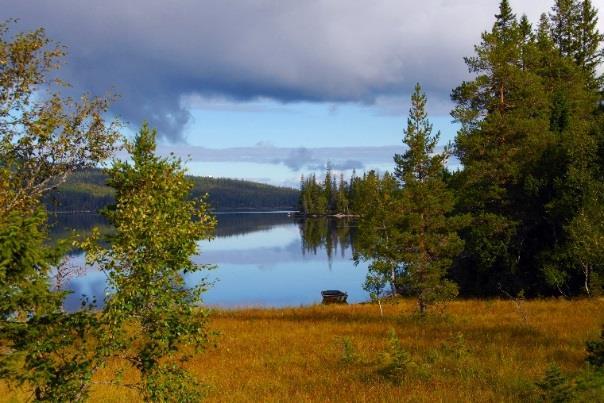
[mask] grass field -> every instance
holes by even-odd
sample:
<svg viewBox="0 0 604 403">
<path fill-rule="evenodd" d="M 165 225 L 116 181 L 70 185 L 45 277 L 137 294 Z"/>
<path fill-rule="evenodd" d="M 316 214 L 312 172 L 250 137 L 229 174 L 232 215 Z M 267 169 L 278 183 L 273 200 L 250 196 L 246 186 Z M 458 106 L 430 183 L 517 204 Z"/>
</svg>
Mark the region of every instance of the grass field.
<svg viewBox="0 0 604 403">
<path fill-rule="evenodd" d="M 563 300 L 540 300 L 517 304 L 507 300 L 461 301 L 450 304 L 444 314 L 421 320 L 414 316 L 414 302 L 405 300 L 385 305 L 383 319 L 376 305 L 317 306 L 291 309 L 248 309 L 213 312 L 211 329 L 217 331 L 216 345 L 193 359 L 188 367 L 206 387 L 206 400 L 213 402 L 255 401 L 260 402 L 488 402 L 537 401 L 539 394 L 535 384 L 551 363 L 556 363 L 566 372 L 572 374 L 584 368 L 585 341 L 598 338 L 604 319 L 604 299 L 571 301 Z M 403 372 L 389 377 L 382 371 L 388 362 L 389 334 L 393 328 L 410 360 Z M 136 401 L 136 395 L 126 389 L 98 384 L 93 387 L 92 402 L 117 402 Z M 114 362 L 95 377 L 96 382 L 103 382 L 121 363 Z M 9 394 L 0 387 L 0 393 L 9 401 L 22 401 L 23 394 Z"/>
</svg>

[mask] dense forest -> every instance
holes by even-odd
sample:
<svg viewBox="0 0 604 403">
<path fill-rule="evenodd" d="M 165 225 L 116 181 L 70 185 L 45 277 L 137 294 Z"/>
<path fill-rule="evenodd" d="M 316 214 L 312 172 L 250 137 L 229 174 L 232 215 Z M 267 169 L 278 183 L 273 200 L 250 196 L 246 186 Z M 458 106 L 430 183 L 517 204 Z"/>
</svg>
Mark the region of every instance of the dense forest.
<svg viewBox="0 0 604 403">
<path fill-rule="evenodd" d="M 462 296 L 543 295 L 601 295 L 604 277 L 604 110 L 601 72 L 603 56 L 601 45 L 604 37 L 597 29 L 597 12 L 590 1 L 558 0 L 549 14 L 544 13 L 535 27 L 526 16 L 516 17 L 507 0 L 502 0 L 491 30 L 483 33 L 474 55 L 464 58 L 473 79 L 462 83 L 451 92 L 455 105 L 452 115 L 461 127 L 454 142 L 442 152 L 435 152 L 439 134 L 433 132 L 426 113 L 426 98 L 418 84 L 413 96 L 402 154 L 394 156 L 394 172 L 382 174 L 371 172 L 345 180 L 335 180 L 329 168 L 324 179 L 302 178 L 299 207 L 307 215 L 359 214 L 357 258 L 371 261 L 375 281 L 392 283 L 394 289 L 412 280 L 415 270 L 420 283 L 403 286 L 417 296 L 427 289 L 435 290 L 454 283 Z M 449 173 L 445 161 L 451 156 L 457 157 L 464 168 Z"/>
<path fill-rule="evenodd" d="M 189 176 L 195 185 L 191 192 L 192 197 L 198 198 L 208 194 L 208 202 L 213 210 L 222 211 L 274 210 L 292 210 L 296 208 L 298 196 L 298 190 L 285 187 L 279 187 L 247 181 L 232 179 Z M 48 194 L 45 199 L 49 211 L 85 211 L 96 212 L 114 202 L 114 192 L 107 184 L 107 178 L 101 169 L 89 169 L 84 171 L 74 173 L 54 191 Z"/>
</svg>

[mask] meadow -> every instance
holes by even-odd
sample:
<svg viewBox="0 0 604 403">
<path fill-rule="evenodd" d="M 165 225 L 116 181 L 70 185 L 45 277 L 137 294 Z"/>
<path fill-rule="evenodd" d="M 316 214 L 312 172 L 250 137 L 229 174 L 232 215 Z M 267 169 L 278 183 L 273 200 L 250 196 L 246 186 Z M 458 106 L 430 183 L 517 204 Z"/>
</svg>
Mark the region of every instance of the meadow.
<svg viewBox="0 0 604 403">
<path fill-rule="evenodd" d="M 539 390 L 535 384 L 553 362 L 570 376 L 585 368 L 585 341 L 598 338 L 604 319 L 604 299 L 578 300 L 549 299 L 528 301 L 498 300 L 462 300 L 451 303 L 443 313 L 422 319 L 414 315 L 415 301 L 401 300 L 385 304 L 383 318 L 377 305 L 368 304 L 316 306 L 282 309 L 256 309 L 216 310 L 211 314 L 210 328 L 218 333 L 206 351 L 194 357 L 187 366 L 204 385 L 207 402 L 284 401 L 307 402 L 321 401 L 374 402 L 484 402 L 539 401 Z M 113 362 L 96 375 L 91 400 L 97 402 L 137 401 L 136 393 L 126 388 L 104 384 L 123 363 Z M 384 372 L 391 354 L 389 334 L 394 329 L 402 347 L 408 354 L 409 361 L 403 372 L 393 377 Z M 25 391 L 8 392 L 4 384 L 0 391 L 7 401 L 23 401 L 27 396 Z M 131 375 L 126 371 L 125 382 Z"/>
</svg>

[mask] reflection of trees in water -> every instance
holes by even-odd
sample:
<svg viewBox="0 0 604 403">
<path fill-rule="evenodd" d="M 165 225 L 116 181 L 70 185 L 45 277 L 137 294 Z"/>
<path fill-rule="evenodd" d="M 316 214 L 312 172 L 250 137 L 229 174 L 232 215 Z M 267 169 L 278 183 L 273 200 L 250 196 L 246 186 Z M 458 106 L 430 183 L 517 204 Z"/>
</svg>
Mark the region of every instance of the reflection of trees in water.
<svg viewBox="0 0 604 403">
<path fill-rule="evenodd" d="M 355 237 L 355 230 L 354 221 L 349 219 L 321 218 L 296 219 L 283 213 L 234 214 L 229 213 L 217 214 L 218 224 L 216 231 L 216 237 L 225 237 L 238 236 L 260 231 L 267 231 L 277 226 L 296 224 L 299 226 L 302 243 L 303 254 L 317 254 L 324 251 L 330 261 L 338 252 L 343 258 L 349 249 L 353 249 L 353 241 Z M 55 241 L 69 237 L 74 231 L 83 237 L 89 235 L 92 229 L 96 226 L 100 227 L 102 231 L 111 231 L 111 228 L 100 214 L 86 213 L 78 213 L 76 214 L 64 214 L 50 215 L 51 237 Z"/>
<path fill-rule="evenodd" d="M 290 224 L 294 224 L 294 218 L 284 213 L 218 213 L 216 216 L 218 220 L 218 224 L 215 235 L 218 237 L 224 237 L 235 236 L 260 231 L 265 231 L 277 226 Z M 89 235 L 92 229 L 96 226 L 100 227 L 103 231 L 111 229 L 102 215 L 91 213 L 75 213 L 71 214 L 50 214 L 49 217 L 51 236 L 54 241 L 69 237 L 74 231 L 83 236 Z"/>
<path fill-rule="evenodd" d="M 74 231 L 81 236 L 85 236 L 89 235 L 94 227 L 98 227 L 103 231 L 109 231 L 110 227 L 102 215 L 94 213 L 71 213 L 61 214 L 49 213 L 49 221 L 50 237 L 53 242 L 70 237 Z"/>
<path fill-rule="evenodd" d="M 339 253 L 343 258 L 347 250 L 352 248 L 355 234 L 354 221 L 347 219 L 323 218 L 311 218 L 298 221 L 302 242 L 302 250 L 303 254 L 312 254 L 316 255 L 321 249 L 324 249 L 330 262 L 335 254 Z"/>
<path fill-rule="evenodd" d="M 236 236 L 259 231 L 266 231 L 276 226 L 286 225 L 294 223 L 294 218 L 284 213 L 217 213 L 216 217 L 218 221 L 218 225 L 216 229 L 216 237 L 225 237 Z"/>
</svg>

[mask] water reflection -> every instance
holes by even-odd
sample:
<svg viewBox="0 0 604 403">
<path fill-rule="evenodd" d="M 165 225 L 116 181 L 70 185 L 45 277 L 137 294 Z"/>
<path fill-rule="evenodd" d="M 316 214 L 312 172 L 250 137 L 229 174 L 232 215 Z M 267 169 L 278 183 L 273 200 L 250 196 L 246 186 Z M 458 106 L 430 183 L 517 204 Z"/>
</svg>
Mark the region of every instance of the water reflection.
<svg viewBox="0 0 604 403">
<path fill-rule="evenodd" d="M 349 302 L 357 302 L 368 299 L 361 287 L 366 273 L 366 265 L 353 266 L 352 257 L 352 248 L 354 237 L 354 223 L 346 220 L 322 219 L 298 220 L 284 212 L 276 213 L 257 213 L 217 214 L 218 226 L 214 240 L 200 242 L 201 255 L 193 257 L 195 262 L 214 264 L 218 268 L 186 276 L 187 283 L 192 284 L 205 278 L 214 284 L 204 295 L 205 304 L 227 307 L 244 306 L 298 306 L 321 302 L 320 291 L 326 289 L 340 289 L 349 293 Z M 66 300 L 66 308 L 71 310 L 79 308 L 82 293 L 101 302 L 105 291 L 104 275 L 90 268 L 85 275 L 70 280 L 67 287 L 75 292 Z M 69 227 L 88 232 L 96 222 L 102 224 L 102 218 L 78 215 L 65 220 L 59 217 L 55 226 L 57 234 L 66 233 Z M 84 256 L 80 251 L 70 256 L 71 264 L 83 264 Z"/>
<path fill-rule="evenodd" d="M 312 254 L 316 255 L 322 249 L 326 252 L 329 263 L 333 259 L 333 255 L 339 251 L 340 257 L 345 258 L 347 250 L 352 249 L 354 232 L 354 221 L 347 219 L 316 218 L 298 221 L 304 254 Z"/>
</svg>

